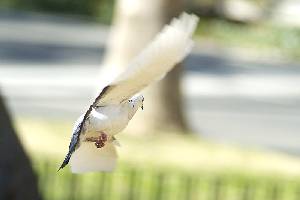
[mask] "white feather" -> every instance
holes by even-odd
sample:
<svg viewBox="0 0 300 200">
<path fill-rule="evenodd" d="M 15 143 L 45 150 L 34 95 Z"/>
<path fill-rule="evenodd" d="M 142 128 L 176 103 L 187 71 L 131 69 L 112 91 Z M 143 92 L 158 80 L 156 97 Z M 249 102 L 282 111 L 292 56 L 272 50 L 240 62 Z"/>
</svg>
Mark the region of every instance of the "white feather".
<svg viewBox="0 0 300 200">
<path fill-rule="evenodd" d="M 97 105 L 119 104 L 122 100 L 128 99 L 146 87 L 153 82 L 163 78 L 166 74 L 168 72 L 190 52 L 193 45 L 191 37 L 197 25 L 198 17 L 184 13 L 177 19 L 173 19 L 170 25 L 166 25 L 163 29 L 146 48 L 142 53 L 135 58 L 128 67 L 126 71 L 122 73 L 110 85 L 112 86 L 108 92 L 99 101 Z"/>
<path fill-rule="evenodd" d="M 102 106 L 91 111 L 87 125 L 85 134 L 80 137 L 90 136 L 89 134 L 97 133 L 97 131 L 104 131 L 109 135 L 113 135 L 124 129 L 132 116 L 128 118 L 129 110 L 134 114 L 139 107 L 124 107 L 126 110 L 120 110 L 122 106 L 121 102 L 130 98 L 139 92 L 153 82 L 162 78 L 179 62 L 190 52 L 193 44 L 191 37 L 197 25 L 198 19 L 195 15 L 189 15 L 184 13 L 177 19 L 173 19 L 171 23 L 164 28 L 154 39 L 142 53 L 133 60 L 124 73 L 123 73 L 112 82 L 98 99 L 95 105 Z M 93 142 L 85 142 L 83 140 L 74 152 L 70 160 L 71 170 L 74 173 L 81 173 L 95 171 L 111 171 L 115 168 L 116 164 L 117 155 L 115 147 L 113 143 L 117 143 L 117 141 L 107 142 L 103 148 L 96 148 Z M 142 104 L 142 99 L 138 101 Z M 83 116 L 79 119 L 82 121 Z"/>
<path fill-rule="evenodd" d="M 111 143 L 107 143 L 105 146 L 100 149 L 96 148 L 94 144 L 95 143 L 83 142 L 82 142 L 80 146 L 73 154 L 70 160 L 71 171 L 74 173 L 80 173 L 98 171 L 106 171 L 108 172 L 114 170 L 115 166 L 116 166 L 117 156 L 116 150 L 115 146 Z"/>
</svg>

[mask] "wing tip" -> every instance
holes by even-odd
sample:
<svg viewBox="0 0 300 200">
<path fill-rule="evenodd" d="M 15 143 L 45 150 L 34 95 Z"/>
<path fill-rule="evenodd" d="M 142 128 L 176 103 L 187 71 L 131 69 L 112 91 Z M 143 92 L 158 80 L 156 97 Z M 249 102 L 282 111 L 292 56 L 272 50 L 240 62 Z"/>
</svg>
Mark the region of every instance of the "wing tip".
<svg viewBox="0 0 300 200">
<path fill-rule="evenodd" d="M 181 25 L 180 29 L 187 33 L 188 37 L 191 37 L 195 31 L 195 30 L 200 19 L 197 15 L 193 14 L 190 14 L 186 12 L 182 12 L 178 18 L 178 19 L 181 24 Z"/>
<path fill-rule="evenodd" d="M 60 166 L 57 171 L 58 172 L 62 169 L 67 165 L 68 165 L 69 161 L 70 161 L 71 155 L 73 153 L 69 152 L 68 153 Z"/>
</svg>

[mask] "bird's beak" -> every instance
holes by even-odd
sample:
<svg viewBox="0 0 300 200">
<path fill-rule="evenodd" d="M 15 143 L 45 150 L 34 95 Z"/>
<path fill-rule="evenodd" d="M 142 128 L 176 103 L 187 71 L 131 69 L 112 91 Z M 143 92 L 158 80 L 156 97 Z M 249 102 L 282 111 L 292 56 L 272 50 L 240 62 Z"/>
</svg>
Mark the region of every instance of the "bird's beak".
<svg viewBox="0 0 300 200">
<path fill-rule="evenodd" d="M 142 104 L 141 109 L 144 110 L 144 106 Z"/>
</svg>

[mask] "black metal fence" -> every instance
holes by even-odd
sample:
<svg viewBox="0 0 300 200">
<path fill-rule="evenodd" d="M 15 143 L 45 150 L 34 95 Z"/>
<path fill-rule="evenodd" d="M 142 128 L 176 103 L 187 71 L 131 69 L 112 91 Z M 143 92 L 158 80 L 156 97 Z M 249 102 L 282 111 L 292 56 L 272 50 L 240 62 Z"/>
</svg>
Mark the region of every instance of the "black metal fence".
<svg viewBox="0 0 300 200">
<path fill-rule="evenodd" d="M 219 174 L 211 173 L 192 173 L 171 169 L 137 168 L 128 166 L 123 164 L 114 173 L 97 173 L 81 175 L 75 175 L 70 173 L 68 169 L 57 172 L 57 166 L 46 162 L 37 166 L 37 172 L 39 176 L 41 192 L 46 200 L 82 200 L 86 199 L 93 200 L 156 200 L 235 200 L 300 200 L 300 179 L 292 178 L 287 179 L 279 176 L 274 177 L 258 175 L 249 175 L 234 173 L 225 173 Z"/>
</svg>

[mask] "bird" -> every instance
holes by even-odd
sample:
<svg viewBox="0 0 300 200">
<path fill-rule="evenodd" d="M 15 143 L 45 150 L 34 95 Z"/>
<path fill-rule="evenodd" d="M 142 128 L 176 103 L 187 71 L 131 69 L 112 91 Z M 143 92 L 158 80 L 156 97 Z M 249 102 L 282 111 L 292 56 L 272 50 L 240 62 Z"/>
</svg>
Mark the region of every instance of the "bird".
<svg viewBox="0 0 300 200">
<path fill-rule="evenodd" d="M 199 18 L 193 14 L 188 14 L 184 12 L 178 18 L 173 18 L 169 24 L 164 26 L 163 28 L 146 47 L 129 64 L 124 72 L 120 73 L 115 79 L 105 86 L 89 107 L 86 112 L 79 117 L 74 126 L 68 152 L 58 170 L 64 168 L 70 161 L 70 165 L 72 173 L 101 172 L 110 172 L 114 170 L 116 166 L 117 156 L 116 147 L 119 143 L 115 136 L 124 129 L 135 114 L 139 108 L 143 109 L 144 96 L 140 94 L 142 90 L 151 84 L 162 79 L 176 64 L 180 62 L 190 53 L 194 43 L 192 36 L 197 26 Z"/>
</svg>

